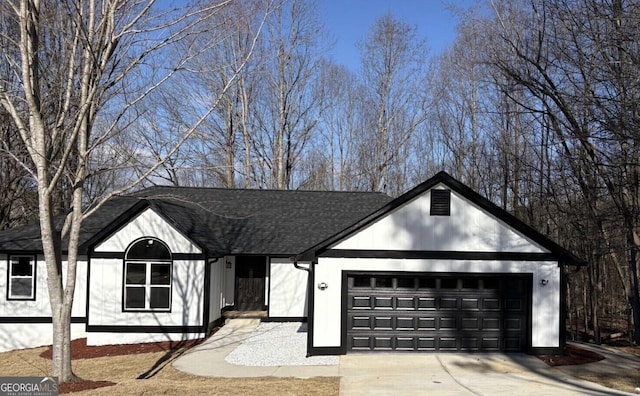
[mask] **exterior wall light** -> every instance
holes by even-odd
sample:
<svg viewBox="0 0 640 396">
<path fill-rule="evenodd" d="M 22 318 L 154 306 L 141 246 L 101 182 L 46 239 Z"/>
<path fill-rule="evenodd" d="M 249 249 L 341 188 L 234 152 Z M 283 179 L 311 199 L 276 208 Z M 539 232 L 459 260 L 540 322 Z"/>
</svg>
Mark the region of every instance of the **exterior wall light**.
<svg viewBox="0 0 640 396">
<path fill-rule="evenodd" d="M 324 290 L 328 288 L 328 284 L 325 282 L 319 282 L 317 286 L 319 290 Z"/>
<path fill-rule="evenodd" d="M 545 279 L 541 279 L 539 283 L 540 283 L 541 286 L 546 286 L 549 282 L 549 280 Z"/>
</svg>

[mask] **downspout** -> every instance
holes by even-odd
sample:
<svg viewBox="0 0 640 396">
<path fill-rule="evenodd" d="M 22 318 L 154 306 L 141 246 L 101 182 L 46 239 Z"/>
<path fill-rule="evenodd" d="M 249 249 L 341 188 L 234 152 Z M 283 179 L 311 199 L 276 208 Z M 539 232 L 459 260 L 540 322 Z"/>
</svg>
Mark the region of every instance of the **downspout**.
<svg viewBox="0 0 640 396">
<path fill-rule="evenodd" d="M 298 264 L 297 257 L 292 257 L 291 259 L 293 262 L 294 267 L 297 269 L 305 271 L 309 273 L 311 272 L 310 268 L 304 267 L 303 267 Z"/>
<path fill-rule="evenodd" d="M 308 274 L 307 278 L 308 282 L 307 289 L 307 349 L 306 356 L 307 358 L 311 356 L 309 352 L 312 345 L 313 323 L 313 314 L 312 316 L 313 304 L 312 300 L 313 298 L 313 274 L 311 269 L 313 266 L 313 261 L 311 262 L 309 268 L 298 265 L 298 256 L 290 257 L 293 264 L 296 269 L 306 271 Z"/>
</svg>

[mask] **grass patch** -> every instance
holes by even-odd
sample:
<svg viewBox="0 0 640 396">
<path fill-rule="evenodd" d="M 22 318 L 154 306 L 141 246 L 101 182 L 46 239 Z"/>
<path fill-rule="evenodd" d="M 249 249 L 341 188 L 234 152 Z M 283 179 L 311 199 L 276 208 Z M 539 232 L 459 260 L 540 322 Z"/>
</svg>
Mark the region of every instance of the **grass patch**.
<svg viewBox="0 0 640 396">
<path fill-rule="evenodd" d="M 77 359 L 73 361 L 72 366 L 75 374 L 84 380 L 113 382 L 115 385 L 73 393 L 75 395 L 111 395 L 116 394 L 139 395 L 201 395 L 205 394 L 228 395 L 339 395 L 339 377 L 322 377 L 306 379 L 266 377 L 254 378 L 214 378 L 193 376 L 179 371 L 172 367 L 169 360 L 160 366 L 153 377 L 146 379 L 136 379 L 142 374 L 149 371 L 166 356 L 166 352 L 153 352 L 119 356 L 109 356 L 86 359 Z M 0 373 L 4 376 L 50 376 L 51 361 L 40 356 L 47 348 L 38 348 L 15 351 L 0 354 Z"/>
</svg>

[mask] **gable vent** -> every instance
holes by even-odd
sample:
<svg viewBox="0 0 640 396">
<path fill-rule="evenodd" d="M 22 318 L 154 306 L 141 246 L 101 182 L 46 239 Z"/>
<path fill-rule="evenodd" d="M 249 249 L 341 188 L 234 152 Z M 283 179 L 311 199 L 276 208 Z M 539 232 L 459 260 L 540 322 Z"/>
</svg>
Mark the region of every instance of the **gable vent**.
<svg viewBox="0 0 640 396">
<path fill-rule="evenodd" d="M 438 189 L 431 190 L 430 211 L 430 216 L 450 216 L 450 205 L 451 191 L 447 189 L 448 190 Z"/>
</svg>

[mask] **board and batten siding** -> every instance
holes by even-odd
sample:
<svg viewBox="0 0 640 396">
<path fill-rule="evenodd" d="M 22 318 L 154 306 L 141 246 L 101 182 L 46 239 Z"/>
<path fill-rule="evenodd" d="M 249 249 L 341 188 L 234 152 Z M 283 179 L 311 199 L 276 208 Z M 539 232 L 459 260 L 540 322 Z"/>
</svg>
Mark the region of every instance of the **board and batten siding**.
<svg viewBox="0 0 640 396">
<path fill-rule="evenodd" d="M 226 306 L 224 289 L 225 285 L 227 268 L 226 270 L 226 261 L 222 258 L 209 260 L 210 272 L 209 319 L 208 325 L 218 319 L 222 316 L 222 309 Z"/>
<path fill-rule="evenodd" d="M 451 189 L 450 216 L 431 216 L 430 211 L 430 200 L 432 188 L 398 207 L 331 246 L 328 252 L 335 249 L 331 257 L 319 257 L 314 268 L 314 285 L 326 283 L 326 290 L 313 287 L 313 347 L 326 347 L 333 348 L 341 346 L 341 322 L 343 315 L 339 307 L 343 307 L 343 273 L 351 271 L 402 272 L 410 274 L 427 273 L 492 274 L 531 274 L 533 278 L 531 288 L 531 348 L 559 347 L 560 334 L 560 302 L 561 293 L 560 268 L 557 261 L 474 259 L 473 253 L 497 252 L 502 253 L 549 253 L 549 251 L 457 192 Z M 385 251 L 469 252 L 469 259 L 398 258 L 402 254 L 384 258 Z M 358 250 L 378 252 L 373 258 L 356 258 Z M 340 257 L 339 250 L 349 251 L 348 257 Z M 539 283 L 542 279 L 549 281 L 544 287 Z M 448 188 L 443 183 L 433 188 Z"/>
<path fill-rule="evenodd" d="M 454 191 L 451 191 L 450 216 L 431 216 L 429 212 L 430 206 L 430 193 L 422 194 L 351 236 L 336 244 L 332 249 L 407 250 L 475 251 L 480 252 L 509 252 L 542 253 L 547 251 L 531 240 L 525 237 Z"/>
<path fill-rule="evenodd" d="M 52 344 L 51 311 L 48 290 L 46 282 L 46 264 L 44 260 L 44 256 L 40 254 L 36 256 L 35 300 L 8 300 L 7 296 L 9 263 L 7 254 L 0 254 L 0 309 L 0 352 Z M 86 286 L 87 260 L 85 256 L 80 256 L 78 261 L 76 286 L 72 311 L 72 317 L 80 321 L 84 320 L 86 312 Z M 84 323 L 72 323 L 71 328 L 71 335 L 72 339 L 82 338 L 86 336 Z M 67 261 L 63 258 L 63 280 L 66 280 Z"/>
<path fill-rule="evenodd" d="M 147 208 L 112 235 L 107 239 L 98 244 L 93 250 L 96 252 L 124 252 L 131 243 L 136 240 L 145 237 L 155 237 L 163 241 L 168 247 L 172 253 L 183 253 L 194 254 L 203 253 L 200 248 L 172 226 L 150 208 Z"/>
<path fill-rule="evenodd" d="M 301 319 L 307 317 L 307 304 L 308 272 L 294 267 L 293 263 L 289 259 L 283 258 L 271 258 L 270 260 L 269 305 L 269 317 L 274 318 L 290 318 Z M 299 265 L 308 268 L 310 263 L 299 263 Z"/>
<path fill-rule="evenodd" d="M 205 268 L 207 264 L 204 259 L 185 259 L 173 260 L 172 275 L 171 308 L 170 312 L 155 311 L 149 312 L 123 312 L 123 298 L 124 260 L 119 258 L 92 258 L 89 279 L 89 304 L 87 345 L 98 345 L 192 339 L 202 337 L 203 333 L 189 333 L 153 331 L 139 331 L 135 328 L 204 326 L 205 290 Z M 134 241 L 146 237 L 157 238 L 168 246 L 172 254 L 200 254 L 202 250 L 152 210 L 148 208 L 95 247 L 94 252 L 123 253 Z M 94 330 L 100 328 L 91 326 L 105 326 L 117 328 L 117 332 Z M 210 287 L 217 287 L 218 283 L 212 280 Z M 217 295 L 221 295 L 219 290 L 210 290 Z M 210 316 L 210 322 L 218 318 Z M 132 327 L 132 331 L 128 332 L 126 327 Z M 217 271 L 213 271 L 212 275 L 217 275 Z"/>
<path fill-rule="evenodd" d="M 335 308 L 342 306 L 342 284 L 342 272 L 347 271 L 403 272 L 414 274 L 426 272 L 430 273 L 509 274 L 533 274 L 531 317 L 531 340 L 533 348 L 558 347 L 560 334 L 559 310 L 560 298 L 560 269 L 555 261 L 540 262 L 514 261 L 400 259 L 325 258 L 320 256 L 315 267 L 315 284 L 325 282 L 328 286 L 325 290 L 313 289 L 314 296 L 313 347 L 339 347 L 341 342 L 341 311 Z M 549 283 L 543 286 L 539 283 L 543 278 Z"/>
</svg>

